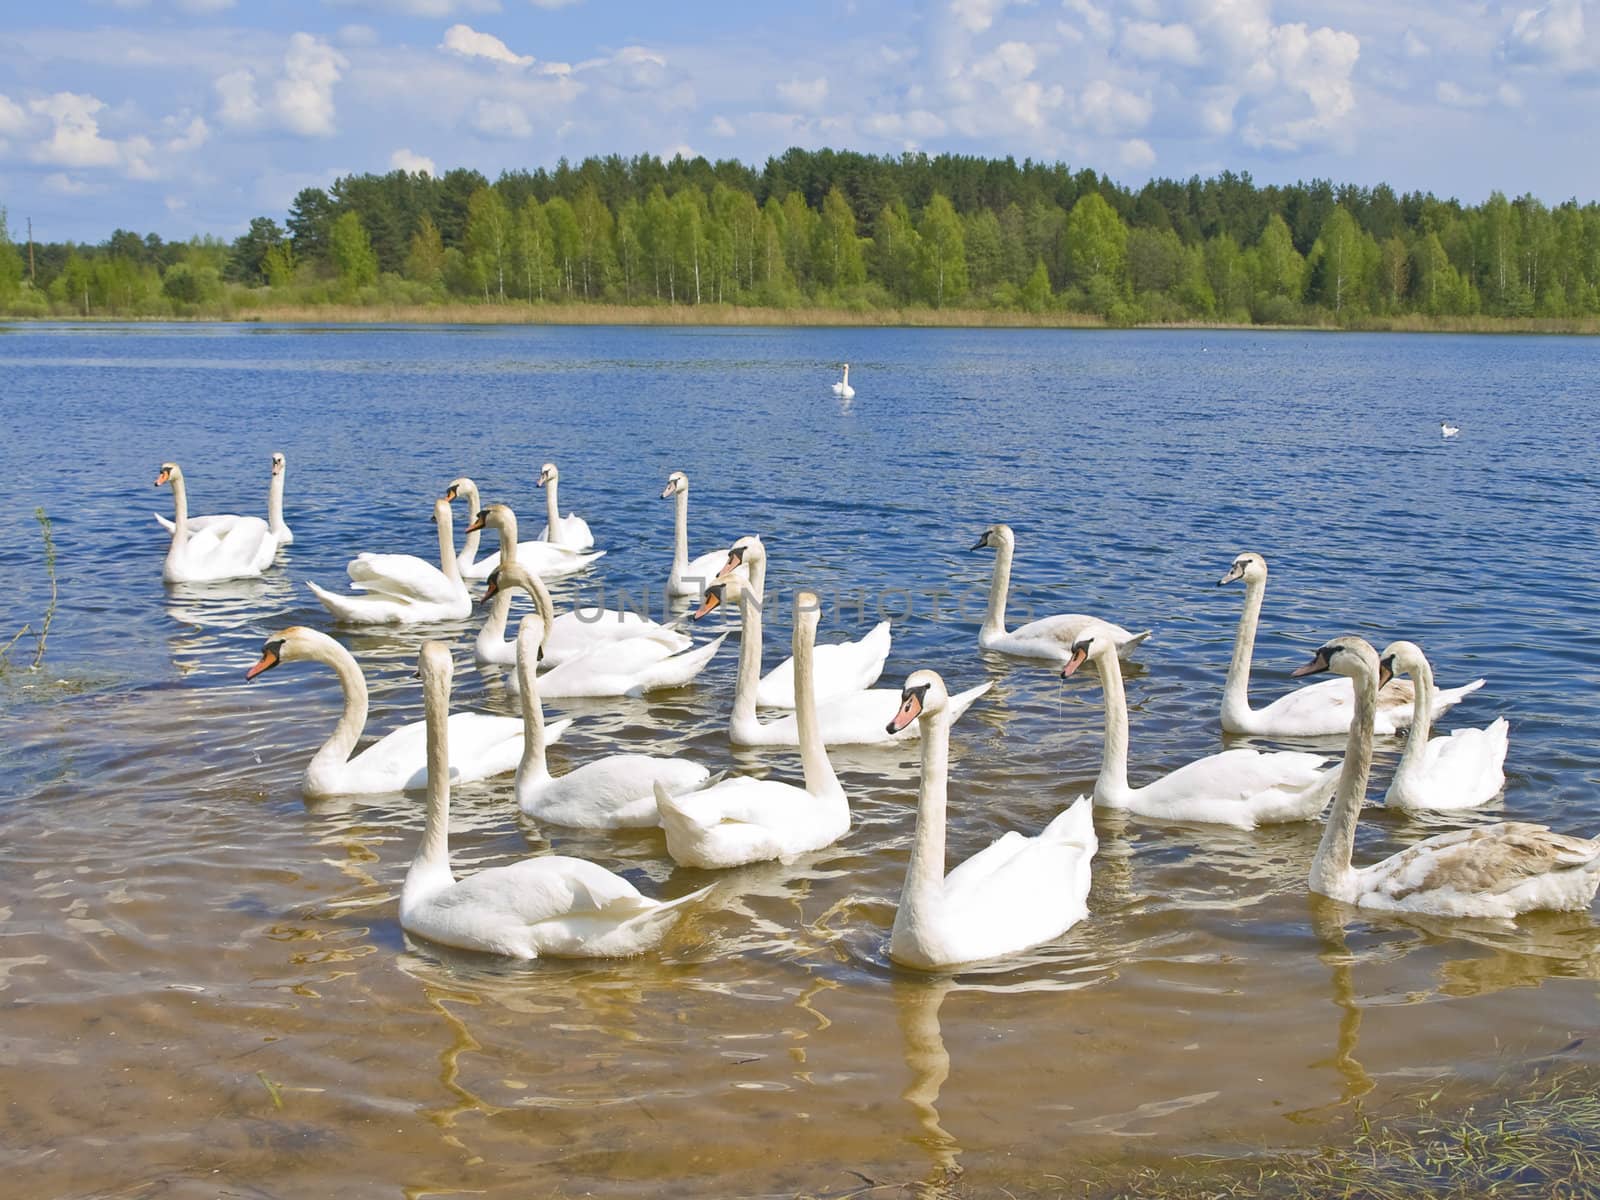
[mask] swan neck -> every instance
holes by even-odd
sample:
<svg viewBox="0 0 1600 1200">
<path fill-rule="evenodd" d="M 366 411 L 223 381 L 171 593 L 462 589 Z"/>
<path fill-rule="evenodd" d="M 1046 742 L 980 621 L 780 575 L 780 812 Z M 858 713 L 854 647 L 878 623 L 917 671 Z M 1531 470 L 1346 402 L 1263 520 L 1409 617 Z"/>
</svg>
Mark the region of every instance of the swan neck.
<svg viewBox="0 0 1600 1200">
<path fill-rule="evenodd" d="M 272 473 L 269 487 L 268 506 L 268 520 L 269 530 L 276 536 L 281 537 L 287 530 L 283 514 L 283 505 L 286 470 Z"/>
<path fill-rule="evenodd" d="M 363 672 L 354 657 L 339 643 L 328 639 L 326 644 L 319 643 L 313 652 L 314 657 L 332 667 L 340 683 L 344 701 L 342 714 L 332 733 L 310 762 L 306 772 L 308 777 L 343 766 L 349 759 L 364 729 L 368 715 L 368 689 Z"/>
<path fill-rule="evenodd" d="M 559 511 L 557 491 L 558 487 L 558 479 L 552 478 L 546 487 L 547 529 L 547 540 L 557 541 L 556 533 L 559 517 Z"/>
<path fill-rule="evenodd" d="M 500 565 L 505 566 L 516 562 L 516 554 L 519 538 L 519 528 L 514 514 L 507 507 L 495 510 L 495 529 L 499 540 Z"/>
<path fill-rule="evenodd" d="M 175 528 L 174 540 L 177 545 L 188 539 L 188 512 L 185 481 L 180 471 L 174 471 L 170 478 L 170 486 L 172 490 L 175 514 L 174 519 Z"/>
<path fill-rule="evenodd" d="M 476 638 L 477 655 L 480 660 L 490 660 L 491 653 L 507 641 L 505 636 L 511 607 L 511 588 L 503 587 L 491 598 L 489 612 Z"/>
<path fill-rule="evenodd" d="M 686 572 L 688 565 L 687 532 L 688 491 L 686 486 L 678 490 L 674 498 L 675 508 L 675 525 L 673 565 L 673 573 L 678 576 Z"/>
<path fill-rule="evenodd" d="M 756 722 L 756 695 L 761 667 L 763 634 L 762 611 L 764 600 L 759 574 L 753 572 L 749 580 L 739 591 L 738 600 L 741 618 L 741 636 L 732 717 L 734 727 Z M 798 704 L 798 661 L 796 667 L 796 698 Z"/>
<path fill-rule="evenodd" d="M 1418 765 L 1424 754 L 1431 732 L 1431 722 L 1435 692 L 1435 686 L 1431 665 L 1424 659 L 1418 663 L 1411 674 L 1414 688 L 1413 717 L 1405 748 L 1397 768 L 1397 774 L 1407 773 Z"/>
<path fill-rule="evenodd" d="M 406 890 L 411 890 L 412 878 L 423 868 L 443 866 L 448 872 L 448 832 L 450 800 L 448 734 L 449 684 L 448 679 L 425 677 L 423 685 L 427 739 L 426 754 L 428 778 L 424 832 L 408 874 Z"/>
<path fill-rule="evenodd" d="M 815 796 L 836 793 L 841 790 L 827 754 L 817 711 L 813 656 L 815 633 L 815 618 L 795 612 L 792 649 L 794 660 L 794 682 L 798 739 L 806 791 Z"/>
<path fill-rule="evenodd" d="M 436 517 L 441 571 L 450 581 L 458 586 L 463 586 L 458 560 L 454 550 L 453 533 L 453 522 L 450 504 L 437 505 L 435 511 Z"/>
<path fill-rule="evenodd" d="M 467 532 L 458 561 L 460 568 L 470 567 L 475 561 L 480 545 L 482 529 Z M 475 518 L 477 513 L 481 511 L 480 496 L 475 484 L 470 484 L 460 489 L 460 494 L 465 498 L 469 514 Z M 473 524 L 474 520 L 469 520 L 469 526 Z"/>
<path fill-rule="evenodd" d="M 922 717 L 921 776 L 915 830 L 897 918 L 913 924 L 926 919 L 930 908 L 942 898 L 944 881 L 950 715 L 947 707 L 934 714 Z"/>
<path fill-rule="evenodd" d="M 1232 657 L 1226 679 L 1223 697 L 1223 713 L 1229 715 L 1249 712 L 1248 694 L 1254 646 L 1266 583 L 1263 579 L 1246 582 L 1244 605 L 1236 635 Z"/>
<path fill-rule="evenodd" d="M 1095 801 L 1108 806 L 1124 806 L 1130 791 L 1127 775 L 1127 763 L 1129 736 L 1129 720 L 1125 690 L 1119 661 L 1114 650 L 1097 656 L 1096 661 L 1102 683 L 1105 720 L 1102 763 L 1095 790 Z"/>
<path fill-rule="evenodd" d="M 1339 885 L 1350 876 L 1359 812 L 1366 792 L 1373 756 L 1373 734 L 1377 694 L 1376 679 L 1367 671 L 1353 677 L 1354 711 L 1336 793 L 1311 871 L 1310 886 L 1313 891 L 1337 897 L 1341 890 Z"/>
<path fill-rule="evenodd" d="M 1013 555 L 1013 546 L 1002 541 L 997 548 L 994 568 L 989 592 L 988 605 L 982 630 L 985 636 L 1005 635 L 1005 617 Z"/>
<path fill-rule="evenodd" d="M 544 620 L 547 628 L 552 628 L 556 617 L 552 597 L 539 574 L 531 569 L 521 569 L 519 564 L 520 575 L 515 581 L 527 591 Z"/>
<path fill-rule="evenodd" d="M 523 780 L 546 777 L 547 773 L 544 714 L 537 689 L 537 666 L 538 644 L 532 636 L 519 636 L 517 641 L 516 674 L 520 691 L 524 737 L 524 745 L 516 776 L 519 785 Z"/>
</svg>

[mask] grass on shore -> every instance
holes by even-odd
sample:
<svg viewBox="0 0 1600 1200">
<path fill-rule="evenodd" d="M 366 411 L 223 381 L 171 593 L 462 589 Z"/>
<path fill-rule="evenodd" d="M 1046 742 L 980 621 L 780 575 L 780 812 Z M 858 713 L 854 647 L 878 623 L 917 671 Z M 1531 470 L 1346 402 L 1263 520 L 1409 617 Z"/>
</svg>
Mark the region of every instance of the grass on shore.
<svg viewBox="0 0 1600 1200">
<path fill-rule="evenodd" d="M 824 307 L 774 308 L 725 304 L 681 305 L 619 305 L 592 303 L 508 304 L 449 302 L 433 304 L 385 303 L 363 304 L 270 304 L 209 307 L 185 317 L 30 313 L 11 320 L 172 321 L 224 321 L 344 325 L 377 324 L 789 327 L 1095 329 L 1111 327 L 1099 315 L 1061 310 L 1037 312 L 975 308 L 926 308 L 853 309 Z M 1159 329 L 1247 329 L 1262 332 L 1289 330 L 1501 334 L 1600 334 L 1600 317 L 1550 318 L 1400 314 L 1317 321 L 1291 325 L 1262 325 L 1216 320 L 1188 320 L 1141 323 L 1135 327 Z"/>
</svg>

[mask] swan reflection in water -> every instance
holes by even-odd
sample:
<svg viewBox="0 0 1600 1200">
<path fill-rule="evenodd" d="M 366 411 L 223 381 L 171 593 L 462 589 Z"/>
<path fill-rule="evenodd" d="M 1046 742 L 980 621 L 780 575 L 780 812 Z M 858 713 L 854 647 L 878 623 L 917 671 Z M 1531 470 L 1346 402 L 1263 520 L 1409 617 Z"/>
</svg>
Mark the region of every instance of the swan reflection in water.
<svg viewBox="0 0 1600 1200">
<path fill-rule="evenodd" d="M 961 1153 L 960 1143 L 943 1127 L 937 1105 L 941 1090 L 950 1075 L 951 1062 L 942 1037 L 940 1013 L 945 997 L 959 986 L 953 978 L 925 978 L 898 972 L 892 986 L 906 1065 L 911 1079 L 900 1095 L 912 1106 L 920 1132 L 913 1138 L 931 1159 L 933 1173 L 925 1185 L 936 1188 L 955 1180 L 962 1173 L 958 1160 Z"/>
</svg>

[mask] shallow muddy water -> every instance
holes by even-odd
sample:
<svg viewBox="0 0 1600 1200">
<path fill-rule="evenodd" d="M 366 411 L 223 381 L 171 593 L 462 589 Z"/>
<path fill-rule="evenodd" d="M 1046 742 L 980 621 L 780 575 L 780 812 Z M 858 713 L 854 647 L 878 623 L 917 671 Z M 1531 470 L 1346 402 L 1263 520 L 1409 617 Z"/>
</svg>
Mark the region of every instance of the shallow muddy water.
<svg viewBox="0 0 1600 1200">
<path fill-rule="evenodd" d="M 662 896 L 718 885 L 654 956 L 614 963 L 507 963 L 411 940 L 398 927 L 395 899 L 422 826 L 418 796 L 306 804 L 299 772 L 338 716 L 339 688 L 326 668 L 292 663 L 245 684 L 265 635 L 288 624 L 330 625 L 302 580 L 342 587 L 344 562 L 360 549 L 433 553 L 430 501 L 459 473 L 540 525 L 539 463 L 562 465 L 561 507 L 585 515 L 608 555 L 556 597 L 661 602 L 673 531 L 667 472 L 689 473 L 691 554 L 760 532 L 770 551 L 769 594 L 821 589 L 826 640 L 896 617 L 884 687 L 932 665 L 955 687 L 996 683 L 953 733 L 949 853 L 961 859 L 1012 827 L 1032 832 L 1093 783 L 1101 753 L 1099 685 L 975 648 L 992 555 L 966 550 L 992 520 L 1018 531 L 1011 617 L 1086 610 L 1155 633 L 1128 679 L 1134 782 L 1221 747 L 1217 708 L 1243 593 L 1213 586 L 1240 549 L 1261 551 L 1272 566 L 1252 687 L 1258 703 L 1292 686 L 1287 672 L 1332 634 L 1419 640 L 1445 684 L 1489 678 L 1442 726 L 1512 721 L 1505 796 L 1480 814 L 1418 821 L 1369 808 L 1356 850 L 1361 861 L 1457 823 L 1517 816 L 1579 833 L 1600 831 L 1600 636 L 1595 631 L 1600 473 L 1588 426 L 1600 385 L 1600 343 L 1567 339 L 917 330 L 377 329 L 26 326 L 0 330 L 2 637 L 41 616 L 48 595 L 36 504 L 51 516 L 61 594 L 41 673 L 0 679 L 0 1088 L 6 1196 L 785 1194 L 944 1178 L 958 1170 L 974 1190 L 1095 1160 L 1311 1142 L 1355 1100 L 1415 1086 L 1481 1084 L 1547 1055 L 1594 1066 L 1600 933 L 1593 911 L 1504 924 L 1396 921 L 1309 899 L 1304 883 L 1320 824 L 1242 832 L 1140 823 L 1101 812 L 1089 918 L 1058 941 L 1003 967 L 928 979 L 890 966 L 885 955 L 915 812 L 916 752 L 836 751 L 856 822 L 843 842 L 798 862 L 715 874 L 673 867 L 658 831 L 579 835 L 519 817 L 507 778 L 456 789 L 451 838 L 457 872 L 551 849 L 594 858 Z M 619 745 L 692 754 L 713 768 L 799 775 L 796 754 L 733 752 L 725 735 L 736 649 L 733 639 L 694 686 L 645 700 L 547 705 L 582 718 L 552 754 L 557 771 Z M 270 451 L 286 452 L 292 545 L 263 581 L 164 588 L 158 464 L 183 463 L 195 511 L 261 512 Z M 342 633 L 372 684 L 371 732 L 421 718 L 415 631 Z M 456 649 L 456 707 L 513 713 L 503 673 L 475 669 L 468 622 L 428 628 Z M 787 654 L 789 619 L 768 618 L 767 664 Z M 845 358 L 858 396 L 845 407 L 828 390 Z M 1372 797 L 1385 786 L 1398 744 L 1381 750 Z"/>
</svg>

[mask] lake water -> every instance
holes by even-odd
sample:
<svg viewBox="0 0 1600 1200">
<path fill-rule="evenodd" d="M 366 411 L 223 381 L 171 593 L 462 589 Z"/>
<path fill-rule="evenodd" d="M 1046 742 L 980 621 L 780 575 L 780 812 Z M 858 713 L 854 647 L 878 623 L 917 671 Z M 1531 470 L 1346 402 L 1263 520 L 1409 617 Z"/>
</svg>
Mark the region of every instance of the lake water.
<svg viewBox="0 0 1600 1200">
<path fill-rule="evenodd" d="M 306 806 L 298 775 L 337 717 L 338 687 L 326 668 L 292 663 L 246 685 L 265 634 L 292 623 L 329 626 L 303 579 L 342 587 L 344 562 L 361 549 L 435 553 L 430 503 L 458 473 L 520 510 L 529 537 L 543 520 L 538 464 L 560 463 L 562 507 L 586 516 L 608 557 L 556 597 L 659 593 L 670 562 L 673 506 L 657 497 L 670 470 L 689 473 L 692 554 L 759 532 L 769 547 L 772 593 L 813 585 L 830 605 L 821 636 L 860 635 L 884 609 L 897 618 L 884 687 L 932 665 L 955 687 L 997 681 L 954 735 L 949 853 L 961 859 L 1009 828 L 1032 832 L 1093 784 L 1102 729 L 1098 683 L 977 652 L 975 635 L 993 556 L 967 549 L 993 520 L 1017 529 L 1012 616 L 1086 610 L 1155 633 L 1129 680 L 1134 782 L 1221 747 L 1217 708 L 1243 591 L 1213 586 L 1239 550 L 1261 551 L 1271 566 L 1252 695 L 1269 700 L 1320 641 L 1340 633 L 1419 640 L 1445 683 L 1490 679 L 1444 726 L 1511 719 L 1506 794 L 1482 816 L 1415 821 L 1369 808 L 1357 847 L 1362 862 L 1461 821 L 1515 817 L 1600 832 L 1600 635 L 1596 631 L 1600 341 L 1563 339 L 1173 332 L 245 327 L 14 326 L 0 331 L 1 638 L 42 615 L 48 595 L 35 505 L 51 518 L 61 593 L 41 676 L 0 680 L 0 1010 L 1 1160 L 10 1196 L 836 1194 L 963 1173 L 973 1191 L 1073 1176 L 1078 1164 L 1315 1142 L 1351 1110 L 1425 1082 L 1480 1087 L 1552 1056 L 1593 1068 L 1600 934 L 1592 911 L 1498 925 L 1388 920 L 1309 900 L 1304 883 L 1320 825 L 1236 832 L 1099 818 L 1090 920 L 1005 969 L 930 979 L 890 967 L 885 952 L 915 814 L 915 756 L 836 753 L 856 818 L 845 840 L 798 863 L 731 871 L 656 954 L 636 961 L 511 964 L 413 941 L 399 929 L 395 901 L 422 824 L 417 797 Z M 292 545 L 264 581 L 205 588 L 163 587 L 158 464 L 184 465 L 194 511 L 263 512 L 270 451 L 286 452 Z M 799 774 L 797 755 L 733 753 L 725 736 L 736 648 L 732 641 L 694 686 L 651 701 L 580 702 L 557 769 L 625 744 L 695 754 L 713 768 Z M 452 839 L 458 871 L 553 850 L 590 857 L 667 896 L 713 881 L 672 865 L 658 831 L 582 836 L 519 818 L 508 778 L 456 790 Z M 415 631 L 344 634 L 373 684 L 372 732 L 421 717 Z M 471 622 L 430 628 L 457 651 L 455 706 L 511 713 L 503 676 L 471 668 Z M 787 654 L 787 615 L 769 621 L 767 664 Z M 858 395 L 845 406 L 828 391 L 845 359 Z M 1380 754 L 1373 795 L 1386 785 L 1393 747 Z"/>
</svg>

